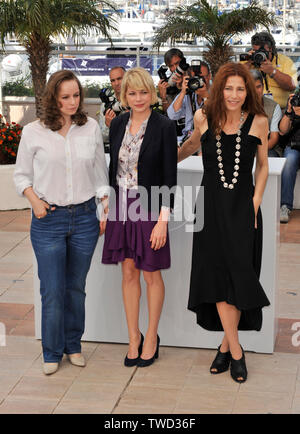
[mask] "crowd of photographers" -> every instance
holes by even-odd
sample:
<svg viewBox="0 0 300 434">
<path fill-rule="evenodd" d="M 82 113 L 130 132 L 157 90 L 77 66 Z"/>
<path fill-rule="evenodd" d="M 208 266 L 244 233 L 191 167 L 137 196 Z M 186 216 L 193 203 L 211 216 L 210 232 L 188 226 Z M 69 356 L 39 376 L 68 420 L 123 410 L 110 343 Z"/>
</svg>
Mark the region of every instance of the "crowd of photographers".
<svg viewBox="0 0 300 434">
<path fill-rule="evenodd" d="M 300 162 L 300 90 L 296 89 L 297 72 L 293 62 L 290 58 L 277 51 L 274 39 L 268 32 L 255 33 L 251 40 L 252 49 L 246 53 L 240 55 L 240 62 L 244 63 L 250 70 L 254 80 L 257 93 L 269 120 L 269 157 L 285 157 L 286 161 L 282 174 L 280 222 L 285 223 L 289 221 L 290 213 L 293 208 L 295 181 Z M 164 54 L 164 64 L 158 70 L 159 81 L 157 91 L 160 98 L 161 111 L 176 123 L 178 142 L 178 147 L 189 137 L 193 130 L 193 120 L 196 110 L 202 107 L 209 95 L 209 91 L 212 78 L 209 65 L 201 60 L 193 60 L 188 64 L 181 49 L 172 48 Z M 112 89 L 102 89 L 99 95 L 103 104 L 100 119 L 100 124 L 103 134 L 106 152 L 109 148 L 108 137 L 109 127 L 113 118 L 126 110 L 120 103 L 120 93 L 122 80 L 125 70 L 121 67 L 113 67 L 109 76 Z M 199 143 L 198 155 L 201 155 L 201 143 Z"/>
</svg>

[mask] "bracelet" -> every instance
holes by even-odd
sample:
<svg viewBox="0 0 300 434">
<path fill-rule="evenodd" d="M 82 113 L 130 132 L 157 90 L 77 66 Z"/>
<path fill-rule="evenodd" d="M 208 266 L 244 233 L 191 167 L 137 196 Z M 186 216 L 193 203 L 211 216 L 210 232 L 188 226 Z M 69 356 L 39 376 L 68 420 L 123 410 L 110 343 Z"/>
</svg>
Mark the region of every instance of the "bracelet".
<svg viewBox="0 0 300 434">
<path fill-rule="evenodd" d="M 270 78 L 273 78 L 275 75 L 277 71 L 277 70 L 275 67 L 270 75 Z"/>
<path fill-rule="evenodd" d="M 293 120 L 292 119 L 294 115 L 293 116 L 293 111 L 291 112 L 287 112 L 289 111 L 285 110 L 284 115 L 286 115 L 289 119 Z"/>
</svg>

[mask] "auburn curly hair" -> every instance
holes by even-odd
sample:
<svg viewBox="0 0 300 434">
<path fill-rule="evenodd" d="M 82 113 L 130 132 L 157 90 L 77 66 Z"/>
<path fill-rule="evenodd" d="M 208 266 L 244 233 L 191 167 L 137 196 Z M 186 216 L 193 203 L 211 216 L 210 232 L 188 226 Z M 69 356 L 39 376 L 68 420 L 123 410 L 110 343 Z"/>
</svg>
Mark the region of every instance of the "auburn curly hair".
<svg viewBox="0 0 300 434">
<path fill-rule="evenodd" d="M 227 80 L 231 76 L 238 76 L 242 77 L 245 83 L 247 94 L 245 101 L 242 107 L 243 110 L 254 115 L 256 114 L 266 116 L 264 109 L 256 92 L 254 80 L 247 67 L 239 63 L 228 62 L 220 67 L 214 78 L 213 83 L 210 89 L 209 96 L 204 106 L 203 111 L 207 117 L 211 124 L 212 130 L 216 133 L 223 127 L 227 120 L 226 111 L 223 93 Z"/>
<path fill-rule="evenodd" d="M 79 106 L 76 113 L 70 117 L 76 125 L 80 126 L 84 125 L 87 121 L 86 113 L 83 112 L 83 104 L 84 96 L 83 89 L 80 82 L 76 76 L 72 71 L 66 70 L 60 70 L 51 75 L 47 83 L 45 91 L 43 97 L 43 113 L 41 117 L 41 121 L 43 121 L 46 127 L 47 127 L 53 131 L 59 131 L 63 126 L 63 120 L 58 103 L 58 95 L 60 86 L 63 81 L 71 80 L 75 80 L 78 85 L 80 93 L 80 101 Z"/>
</svg>

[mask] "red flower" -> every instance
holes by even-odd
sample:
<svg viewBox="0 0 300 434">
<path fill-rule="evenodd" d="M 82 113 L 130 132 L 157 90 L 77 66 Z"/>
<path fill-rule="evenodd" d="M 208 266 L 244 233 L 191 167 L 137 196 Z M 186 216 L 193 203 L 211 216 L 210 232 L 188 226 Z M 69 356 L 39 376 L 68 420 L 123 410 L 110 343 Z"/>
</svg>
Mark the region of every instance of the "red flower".
<svg viewBox="0 0 300 434">
<path fill-rule="evenodd" d="M 8 136 L 8 140 L 11 141 L 13 140 L 13 137 L 12 136 Z"/>
</svg>

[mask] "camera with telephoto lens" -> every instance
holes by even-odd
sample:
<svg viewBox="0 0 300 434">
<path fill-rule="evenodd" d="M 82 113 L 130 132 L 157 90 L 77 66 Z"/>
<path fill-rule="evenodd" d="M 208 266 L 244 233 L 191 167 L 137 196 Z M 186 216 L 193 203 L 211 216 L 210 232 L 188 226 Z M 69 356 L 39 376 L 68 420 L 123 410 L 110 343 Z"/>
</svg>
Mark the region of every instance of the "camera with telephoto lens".
<svg viewBox="0 0 300 434">
<path fill-rule="evenodd" d="M 269 52 L 262 47 L 259 48 L 259 49 L 255 51 L 251 54 L 247 53 L 244 53 L 240 54 L 240 61 L 251 61 L 254 66 L 258 68 L 260 67 L 263 62 L 269 58 Z"/>
<path fill-rule="evenodd" d="M 185 57 L 183 57 L 180 61 L 179 65 L 177 66 L 175 70 L 168 79 L 168 84 L 171 86 L 176 86 L 176 74 L 180 75 L 184 75 L 184 74 L 188 69 L 190 66 L 186 61 Z"/>
<path fill-rule="evenodd" d="M 118 115 L 122 112 L 126 110 L 116 98 L 113 91 L 111 89 L 107 88 L 102 88 L 99 94 L 101 101 L 104 105 L 104 116 L 108 109 L 110 109 L 114 111 L 116 115 Z"/>
<path fill-rule="evenodd" d="M 158 68 L 157 73 L 160 79 L 165 82 L 169 82 L 168 81 L 171 76 L 169 77 L 167 77 L 167 72 L 169 68 L 165 65 L 161 65 L 159 69 Z M 167 95 L 174 96 L 179 92 L 179 91 L 176 86 L 172 86 L 174 85 L 167 87 Z M 176 84 L 175 82 L 174 84 Z"/>
<path fill-rule="evenodd" d="M 191 65 L 191 69 L 195 75 L 194 76 L 189 78 L 187 85 L 188 87 L 188 91 L 192 93 L 201 88 L 203 88 L 206 83 L 204 78 L 201 74 L 201 60 L 192 60 Z"/>
</svg>

